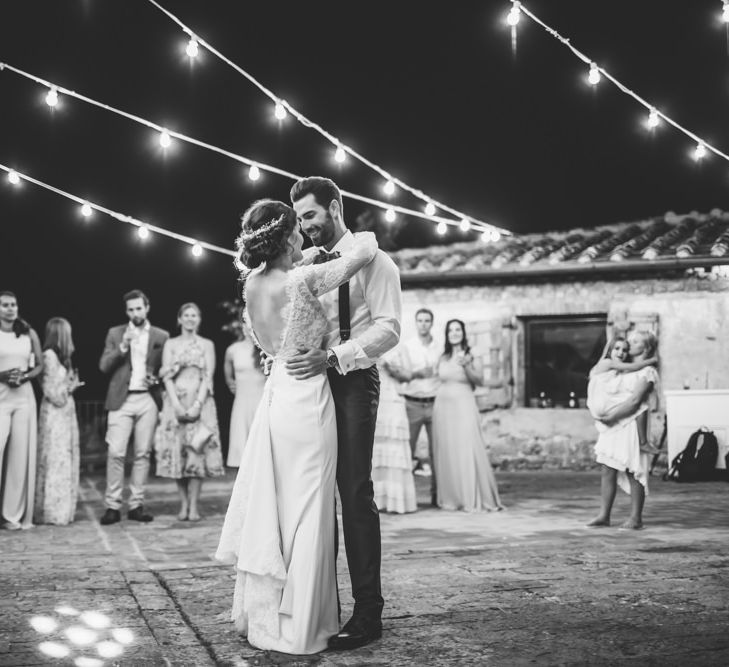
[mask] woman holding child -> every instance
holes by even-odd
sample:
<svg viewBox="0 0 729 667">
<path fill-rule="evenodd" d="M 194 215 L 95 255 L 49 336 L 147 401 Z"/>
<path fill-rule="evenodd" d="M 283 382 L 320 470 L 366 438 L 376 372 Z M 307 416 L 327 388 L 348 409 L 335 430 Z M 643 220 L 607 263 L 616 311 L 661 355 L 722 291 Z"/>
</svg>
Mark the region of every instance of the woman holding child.
<svg viewBox="0 0 729 667">
<path fill-rule="evenodd" d="M 609 526 L 612 507 L 618 486 L 631 496 L 631 516 L 619 527 L 636 530 L 642 528 L 642 514 L 647 488 L 650 447 L 648 440 L 648 400 L 658 383 L 658 374 L 655 370 L 657 341 L 653 333 L 642 331 L 631 331 L 626 339 L 616 338 L 608 344 L 605 355 L 591 371 L 588 389 L 588 408 L 595 419 L 599 434 L 595 449 L 597 462 L 602 466 L 600 513 L 587 525 L 595 527 Z"/>
</svg>

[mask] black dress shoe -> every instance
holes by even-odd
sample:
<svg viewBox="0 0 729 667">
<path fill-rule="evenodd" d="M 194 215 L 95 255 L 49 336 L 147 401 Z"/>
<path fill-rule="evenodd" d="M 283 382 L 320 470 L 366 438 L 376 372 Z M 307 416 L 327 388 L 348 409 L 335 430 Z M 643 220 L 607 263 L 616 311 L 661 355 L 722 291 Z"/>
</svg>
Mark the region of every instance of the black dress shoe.
<svg viewBox="0 0 729 667">
<path fill-rule="evenodd" d="M 382 622 L 378 619 L 370 619 L 366 617 L 359 616 L 353 616 L 342 629 L 339 633 L 330 637 L 328 641 L 328 648 L 332 650 L 351 650 L 365 645 L 382 637 Z"/>
<path fill-rule="evenodd" d="M 127 518 L 130 520 L 141 522 L 152 522 L 154 517 L 151 514 L 144 512 L 143 506 L 140 505 L 128 511 Z"/>
<path fill-rule="evenodd" d="M 121 520 L 121 511 L 110 508 L 107 508 L 103 516 L 101 517 L 100 522 L 101 525 L 108 525 L 116 523 Z"/>
</svg>

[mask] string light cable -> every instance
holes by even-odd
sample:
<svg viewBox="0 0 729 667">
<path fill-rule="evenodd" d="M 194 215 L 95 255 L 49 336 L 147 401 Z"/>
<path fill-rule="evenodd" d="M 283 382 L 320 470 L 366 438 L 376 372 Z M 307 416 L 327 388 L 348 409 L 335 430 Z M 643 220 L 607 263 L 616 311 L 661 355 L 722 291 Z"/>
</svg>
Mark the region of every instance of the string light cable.
<svg viewBox="0 0 729 667">
<path fill-rule="evenodd" d="M 154 130 L 160 134 L 160 144 L 164 147 L 169 146 L 173 138 L 219 154 L 249 166 L 249 178 L 254 181 L 259 179 L 261 170 L 288 178 L 295 181 L 301 179 L 298 175 L 269 164 L 244 156 L 176 131 L 171 130 L 149 120 L 99 101 L 15 67 L 7 63 L 0 62 L 0 72 L 7 71 L 42 85 L 55 93 L 56 99 L 58 95 L 65 95 L 125 118 Z M 385 202 L 341 189 L 342 196 L 380 208 L 387 212 L 391 210 L 403 214 L 453 226 L 459 226 L 462 222 Z M 490 231 L 493 236 L 511 234 L 508 231 L 483 222 L 475 222 L 473 226 L 483 231 Z"/>
<path fill-rule="evenodd" d="M 189 245 L 194 256 L 200 256 L 203 249 L 236 258 L 237 253 L 231 250 L 186 236 L 155 225 L 150 224 L 92 202 L 29 176 L 5 165 L 0 163 L 0 170 L 5 171 L 11 184 L 17 185 L 24 181 L 31 183 L 77 203 L 81 206 L 81 214 L 88 218 L 94 210 L 102 213 L 120 222 L 126 223 L 137 227 L 140 238 L 145 239 L 152 232 L 183 242 Z"/>
<path fill-rule="evenodd" d="M 176 16 L 155 0 L 147 0 L 154 6 L 180 27 L 183 32 L 199 45 L 203 47 L 250 82 L 274 102 L 277 118 L 282 119 L 288 112 L 303 126 L 314 130 L 327 139 L 336 149 L 336 158 L 337 162 L 343 162 L 346 155 L 350 155 L 380 175 L 385 181 L 385 188 L 390 189 L 396 186 L 406 191 L 427 204 L 432 204 L 445 211 L 461 219 L 467 219 L 475 226 L 482 228 L 498 229 L 501 234 L 510 234 L 507 231 L 463 213 L 427 195 L 422 191 L 405 183 L 339 140 L 318 124 L 309 119 L 269 89 L 248 72 L 225 56 L 210 44 L 201 38 L 189 27 Z"/>
<path fill-rule="evenodd" d="M 593 60 L 573 46 L 570 40 L 545 23 L 527 8 L 518 0 L 511 0 L 512 6 L 507 18 L 507 23 L 514 28 L 518 22 L 517 16 L 522 13 L 541 27 L 549 34 L 569 49 L 576 57 L 589 66 L 589 82 L 596 86 L 602 77 L 613 83 L 620 91 L 629 96 L 647 109 L 649 113 L 646 124 L 649 129 L 654 129 L 661 119 L 697 143 L 693 154 L 694 160 L 701 160 L 706 154 L 707 150 L 729 162 L 729 155 L 714 146 L 666 115 L 610 74 L 603 68 L 598 66 Z"/>
</svg>

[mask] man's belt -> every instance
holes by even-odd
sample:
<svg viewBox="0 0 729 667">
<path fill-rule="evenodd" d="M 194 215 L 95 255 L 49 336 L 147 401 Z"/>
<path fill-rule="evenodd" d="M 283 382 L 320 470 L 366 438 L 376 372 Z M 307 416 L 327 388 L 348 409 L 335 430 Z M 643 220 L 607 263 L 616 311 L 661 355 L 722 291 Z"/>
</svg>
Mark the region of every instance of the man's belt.
<svg viewBox="0 0 729 667">
<path fill-rule="evenodd" d="M 433 403 L 436 397 L 417 397 L 406 395 L 403 396 L 407 400 L 415 402 L 428 404 L 429 403 Z"/>
<path fill-rule="evenodd" d="M 139 389 L 137 390 L 128 390 L 127 394 L 136 394 L 147 393 L 150 391 L 147 389 Z"/>
</svg>

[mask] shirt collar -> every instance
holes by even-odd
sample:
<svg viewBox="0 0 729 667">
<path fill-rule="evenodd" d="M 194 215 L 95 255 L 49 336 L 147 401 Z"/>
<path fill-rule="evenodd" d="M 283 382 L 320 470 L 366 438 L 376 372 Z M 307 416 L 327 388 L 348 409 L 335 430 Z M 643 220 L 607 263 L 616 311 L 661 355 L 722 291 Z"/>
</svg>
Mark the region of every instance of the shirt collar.
<svg viewBox="0 0 729 667">
<path fill-rule="evenodd" d="M 352 233 L 350 230 L 346 230 L 344 234 L 335 245 L 330 252 L 345 252 L 353 246 L 355 241 Z"/>
<path fill-rule="evenodd" d="M 150 322 L 149 320 L 146 320 L 145 323 L 142 328 L 141 328 L 144 333 L 149 332 L 151 327 Z"/>
</svg>

